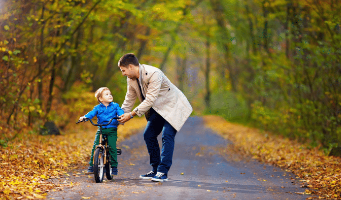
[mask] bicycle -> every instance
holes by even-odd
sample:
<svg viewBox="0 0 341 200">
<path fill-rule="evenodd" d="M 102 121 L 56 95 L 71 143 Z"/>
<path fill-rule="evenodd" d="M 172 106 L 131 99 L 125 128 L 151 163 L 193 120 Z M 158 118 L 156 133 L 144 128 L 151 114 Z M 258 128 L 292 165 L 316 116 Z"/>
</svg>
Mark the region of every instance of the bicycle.
<svg viewBox="0 0 341 200">
<path fill-rule="evenodd" d="M 110 121 L 106 124 L 94 124 L 91 119 L 87 118 L 86 117 L 83 121 L 79 121 L 75 123 L 77 124 L 83 122 L 90 121 L 92 125 L 97 126 L 99 126 L 100 130 L 99 136 L 100 135 L 99 143 L 96 147 L 96 149 L 94 153 L 93 163 L 94 169 L 94 175 L 96 183 L 100 183 L 103 181 L 104 175 L 104 166 L 106 171 L 106 176 L 108 180 L 112 180 L 113 179 L 113 175 L 111 174 L 110 157 L 108 141 L 106 134 L 105 136 L 104 134 L 102 138 L 102 127 L 105 126 L 109 125 L 112 121 L 114 119 L 120 119 L 117 117 L 115 117 L 110 119 Z M 117 155 L 121 155 L 122 151 L 120 151 L 122 150 L 117 148 Z"/>
</svg>

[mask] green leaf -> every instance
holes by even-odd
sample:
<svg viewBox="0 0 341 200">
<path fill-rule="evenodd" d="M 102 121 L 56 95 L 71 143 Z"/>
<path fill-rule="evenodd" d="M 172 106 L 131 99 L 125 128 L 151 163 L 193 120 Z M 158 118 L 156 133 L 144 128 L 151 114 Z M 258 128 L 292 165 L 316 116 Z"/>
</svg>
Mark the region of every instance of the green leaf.
<svg viewBox="0 0 341 200">
<path fill-rule="evenodd" d="M 5 25 L 4 28 L 5 30 L 9 30 L 9 26 L 7 25 Z"/>
<path fill-rule="evenodd" d="M 12 52 L 14 53 L 12 54 L 16 55 L 22 52 L 20 50 L 16 50 Z"/>
<path fill-rule="evenodd" d="M 37 104 L 41 101 L 37 98 L 36 98 L 33 103 L 36 104 Z"/>
<path fill-rule="evenodd" d="M 3 60 L 8 61 L 8 56 L 6 55 L 2 57 Z"/>
</svg>

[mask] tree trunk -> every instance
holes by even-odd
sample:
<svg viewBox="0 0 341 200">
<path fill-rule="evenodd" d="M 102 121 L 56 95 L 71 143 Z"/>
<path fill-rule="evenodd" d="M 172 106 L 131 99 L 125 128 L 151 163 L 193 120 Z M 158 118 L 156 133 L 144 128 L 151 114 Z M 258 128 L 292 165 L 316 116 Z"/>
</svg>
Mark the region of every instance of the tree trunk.
<svg viewBox="0 0 341 200">
<path fill-rule="evenodd" d="M 180 20 L 177 24 L 176 28 L 174 30 L 173 34 L 171 34 L 171 42 L 166 52 L 160 65 L 161 72 L 162 71 L 163 71 L 168 58 L 171 51 L 175 44 L 176 40 L 175 38 L 178 33 L 179 29 L 181 25 L 181 21 Z M 183 8 L 183 18 L 187 15 L 188 11 L 188 6 L 185 6 L 185 8 Z"/>
<path fill-rule="evenodd" d="M 64 84 L 63 92 L 64 92 L 68 91 L 71 87 L 73 82 L 74 77 L 74 73 L 77 68 L 79 65 L 78 61 L 77 63 L 79 53 L 77 51 L 76 55 L 71 55 L 71 65 L 69 70 L 68 71 Z M 74 50 L 76 50 L 78 49 L 80 34 L 81 34 L 80 31 L 81 31 L 79 28 L 75 39 Z"/>
<path fill-rule="evenodd" d="M 248 19 L 249 25 L 250 35 L 252 46 L 252 50 L 254 55 L 257 55 L 257 50 L 255 38 L 253 24 L 252 18 L 249 16 L 251 15 L 248 4 L 247 4 L 248 2 L 245 3 L 246 14 Z"/>
<path fill-rule="evenodd" d="M 235 92 L 237 91 L 236 82 L 237 82 L 237 78 L 234 69 L 230 63 L 230 57 L 229 42 L 228 35 L 229 37 L 229 32 L 226 27 L 224 15 L 224 10 L 223 6 L 220 1 L 216 0 L 210 0 L 214 14 L 215 14 L 215 18 L 217 22 L 218 26 L 220 30 L 221 40 L 220 44 L 222 47 L 224 51 L 224 53 L 225 65 L 229 72 L 229 77 L 231 85 L 232 91 Z"/>
<path fill-rule="evenodd" d="M 43 67 L 42 68 L 43 63 L 44 47 L 44 33 L 45 23 L 44 18 L 45 4 L 43 3 L 42 7 L 42 11 L 40 21 L 41 19 L 42 25 L 40 35 L 40 51 L 39 55 L 38 72 L 40 75 L 39 74 L 38 89 L 38 98 L 40 102 L 39 103 L 42 109 L 43 96 L 42 98 L 43 88 L 43 77 L 42 73 Z"/>
<path fill-rule="evenodd" d="M 57 55 L 55 53 L 53 56 L 53 62 L 51 72 L 50 80 L 49 91 L 49 95 L 46 107 L 45 119 L 46 119 L 48 114 L 49 114 L 51 108 L 53 97 L 53 89 L 55 80 L 56 72 Z M 60 32 L 59 28 L 56 33 L 56 37 L 59 37 L 60 33 Z M 56 43 L 55 48 L 57 48 L 57 44 Z M 59 25 L 59 22 L 58 23 Z"/>
<path fill-rule="evenodd" d="M 268 18 L 267 20 L 268 16 L 268 9 L 265 4 L 266 4 L 267 2 L 269 7 L 269 2 L 267 1 L 263 1 L 262 4 L 263 13 L 264 21 L 263 38 L 263 45 L 265 50 L 269 55 L 270 53 L 268 43 Z"/>
<path fill-rule="evenodd" d="M 141 58 L 143 53 L 146 46 L 148 42 L 148 39 L 143 39 L 141 42 L 140 47 L 136 56 L 138 59 L 139 61 Z M 149 36 L 151 32 L 151 28 L 149 27 L 148 26 L 146 32 L 145 36 L 147 37 Z"/>
<path fill-rule="evenodd" d="M 209 109 L 210 107 L 210 97 L 211 93 L 210 88 L 210 55 L 210 46 L 209 29 L 206 38 L 206 60 L 205 77 L 205 89 L 206 87 L 205 101 L 206 109 Z"/>
<path fill-rule="evenodd" d="M 285 33 L 286 49 L 286 55 L 287 59 L 290 59 L 290 44 L 289 35 L 290 27 L 289 29 L 290 18 L 290 14 L 291 2 L 288 1 L 287 6 L 287 13 L 286 13 L 287 15 L 285 25 Z"/>
</svg>

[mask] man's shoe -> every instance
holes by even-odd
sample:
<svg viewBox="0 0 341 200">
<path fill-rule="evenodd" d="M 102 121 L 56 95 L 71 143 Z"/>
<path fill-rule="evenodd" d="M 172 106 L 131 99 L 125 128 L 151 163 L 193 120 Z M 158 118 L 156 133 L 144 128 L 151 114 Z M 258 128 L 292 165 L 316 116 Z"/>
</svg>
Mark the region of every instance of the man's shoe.
<svg viewBox="0 0 341 200">
<path fill-rule="evenodd" d="M 148 172 L 148 173 L 144 175 L 140 175 L 140 178 L 143 179 L 152 179 L 156 174 L 156 172 L 152 171 Z"/>
<path fill-rule="evenodd" d="M 93 166 L 89 166 L 86 174 L 93 174 L 94 173 Z"/>
<path fill-rule="evenodd" d="M 111 170 L 111 174 L 113 175 L 117 175 L 118 174 L 118 170 L 117 167 L 112 167 Z"/>
<path fill-rule="evenodd" d="M 157 182 L 161 182 L 168 181 L 167 174 L 161 172 L 157 172 L 157 174 L 150 180 Z"/>
</svg>

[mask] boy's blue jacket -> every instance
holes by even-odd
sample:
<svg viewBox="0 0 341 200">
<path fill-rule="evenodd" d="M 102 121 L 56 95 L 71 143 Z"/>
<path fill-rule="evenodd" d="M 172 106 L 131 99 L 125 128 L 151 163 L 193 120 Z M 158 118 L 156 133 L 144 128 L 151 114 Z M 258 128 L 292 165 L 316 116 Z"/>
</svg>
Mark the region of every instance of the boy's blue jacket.
<svg viewBox="0 0 341 200">
<path fill-rule="evenodd" d="M 98 124 L 104 124 L 109 122 L 111 118 L 119 116 L 120 116 L 125 113 L 124 112 L 120 107 L 119 104 L 111 102 L 107 107 L 101 103 L 100 104 L 95 106 L 94 109 L 86 114 L 85 117 L 88 118 L 92 119 L 95 116 L 97 116 L 98 120 L 97 121 Z M 105 126 L 102 127 L 104 128 L 117 128 L 118 122 L 115 118 L 109 125 Z"/>
</svg>

